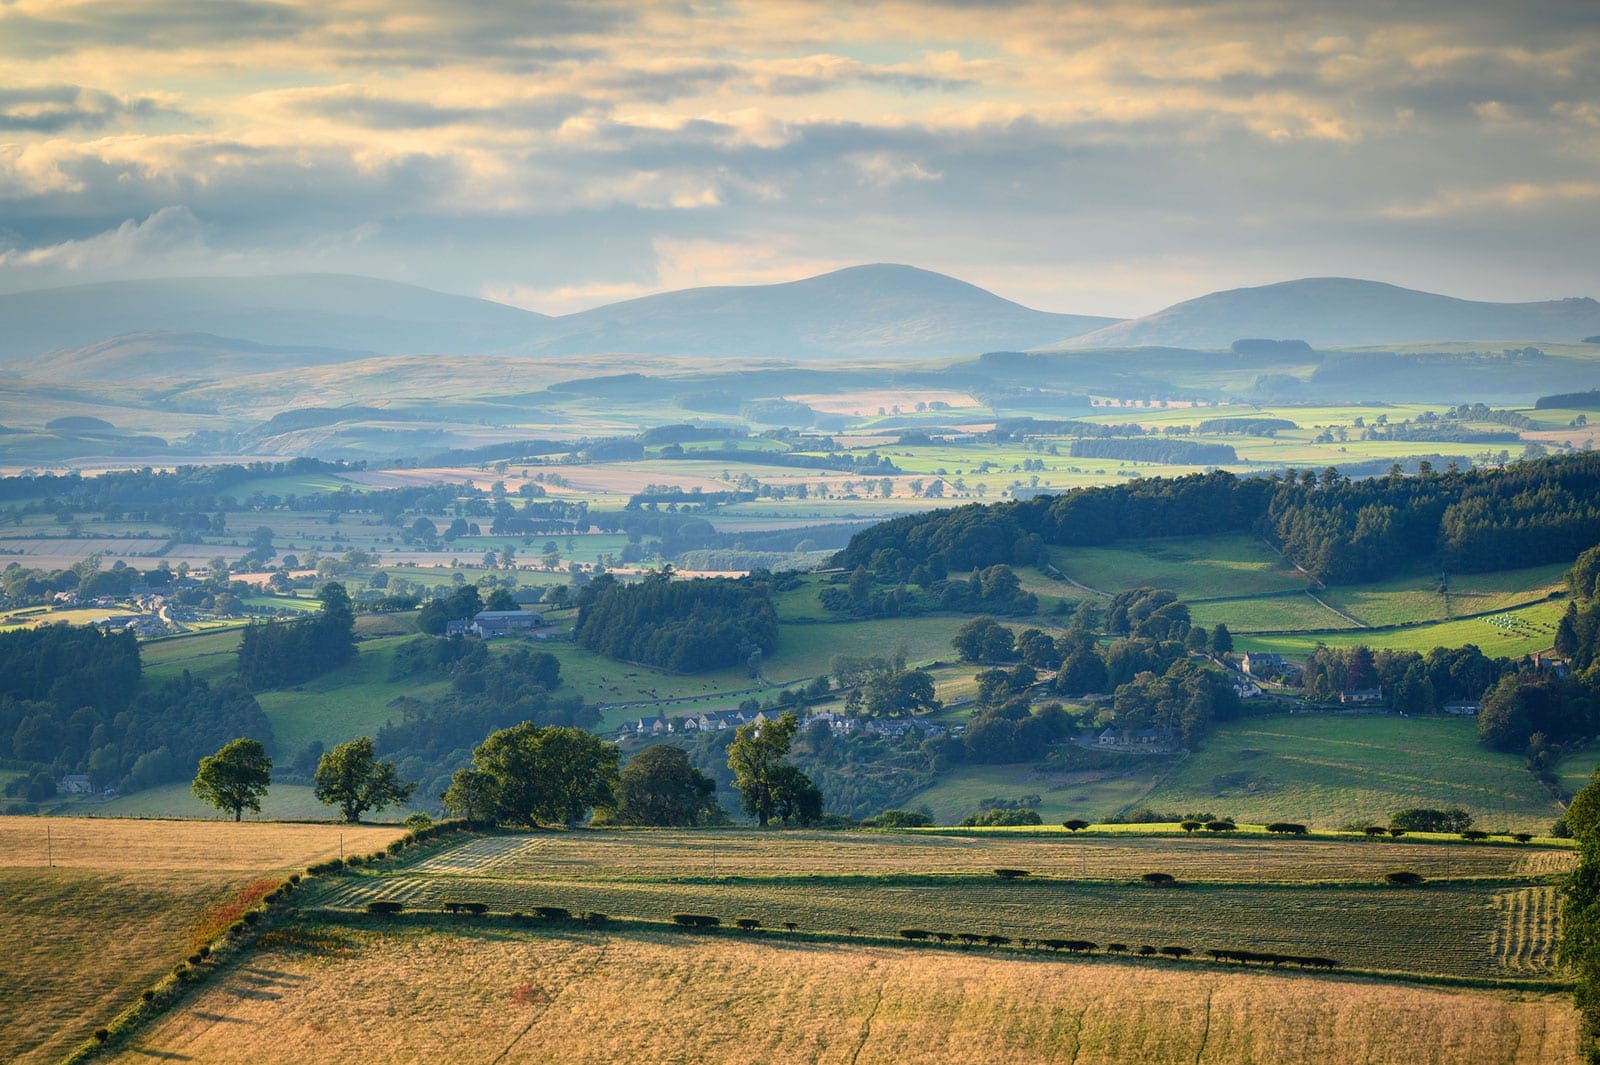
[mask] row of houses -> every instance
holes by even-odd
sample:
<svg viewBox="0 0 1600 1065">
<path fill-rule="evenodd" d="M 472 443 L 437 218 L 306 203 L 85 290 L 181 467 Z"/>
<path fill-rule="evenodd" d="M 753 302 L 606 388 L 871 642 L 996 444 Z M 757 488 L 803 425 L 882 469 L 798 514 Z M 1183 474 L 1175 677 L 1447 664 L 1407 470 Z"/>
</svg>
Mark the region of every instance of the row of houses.
<svg viewBox="0 0 1600 1065">
<path fill-rule="evenodd" d="M 626 722 L 618 728 L 619 738 L 712 732 L 777 721 L 785 711 L 781 709 L 733 709 L 707 712 L 676 718 L 661 716 L 643 717 Z M 857 734 L 902 737 L 913 730 L 927 737 L 942 735 L 948 730 L 943 726 L 918 717 L 891 719 L 864 719 L 826 711 L 814 711 L 800 716 L 800 724 L 804 729 L 823 722 L 836 736 Z"/>
</svg>

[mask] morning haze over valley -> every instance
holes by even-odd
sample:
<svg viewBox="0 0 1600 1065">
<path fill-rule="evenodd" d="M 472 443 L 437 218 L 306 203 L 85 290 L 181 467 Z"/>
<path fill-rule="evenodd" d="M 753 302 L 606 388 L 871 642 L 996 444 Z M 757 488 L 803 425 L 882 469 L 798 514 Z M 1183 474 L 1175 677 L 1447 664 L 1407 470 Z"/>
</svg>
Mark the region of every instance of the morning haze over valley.
<svg viewBox="0 0 1600 1065">
<path fill-rule="evenodd" d="M 22 1063 L 293 1062 L 1561 1063 L 1600 1062 L 1600 292 L 1600 14 L 1584 0 L 1329 5 L 1291 0 L 897 0 L 865 7 L 792 0 L 755 3 L 16 0 L 0 6 L 0 919 L 0 1059 Z"/>
</svg>

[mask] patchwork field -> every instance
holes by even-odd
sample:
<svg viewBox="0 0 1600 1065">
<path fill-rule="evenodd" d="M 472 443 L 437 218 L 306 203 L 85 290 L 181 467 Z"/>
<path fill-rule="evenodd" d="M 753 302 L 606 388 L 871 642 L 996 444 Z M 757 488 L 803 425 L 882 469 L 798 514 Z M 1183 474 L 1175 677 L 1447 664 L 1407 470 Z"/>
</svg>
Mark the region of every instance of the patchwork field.
<svg viewBox="0 0 1600 1065">
<path fill-rule="evenodd" d="M 1577 1061 L 1577 1015 L 1563 996 L 1398 985 L 1251 971 L 1223 971 L 1159 962 L 1080 960 L 787 942 L 777 937 L 689 936 L 667 932 L 533 932 L 377 928 L 334 923 L 294 929 L 138 1037 L 112 1060 L 130 1065 L 161 1059 L 230 1063 L 441 1062 L 695 1062 L 806 1061 L 845 1063 L 1153 1062 L 1258 1062 L 1557 1065 Z"/>
<path fill-rule="evenodd" d="M 401 902 L 408 910 L 439 910 L 446 902 L 482 902 L 499 913 L 530 912 L 541 905 L 661 921 L 678 912 L 754 918 L 770 928 L 793 924 L 801 932 L 889 937 L 906 927 L 1021 939 L 1084 938 L 1094 942 L 1186 946 L 1195 951 L 1230 948 L 1335 958 L 1346 968 L 1486 978 L 1552 975 L 1555 923 L 1540 906 L 1501 899 L 1506 893 L 1546 887 L 1571 861 L 1567 850 L 1395 842 L 1037 837 L 1016 834 L 932 836 L 795 834 L 757 835 L 723 832 L 583 832 L 475 838 L 411 864 L 348 875 L 314 889 L 304 904 L 357 914 L 375 899 Z M 1381 884 L 1381 874 L 1398 869 L 1425 870 L 1430 882 L 1422 889 L 1396 889 Z M 1138 879 L 1147 872 L 1170 872 L 1181 880 L 1176 887 L 1151 887 Z M 1023 868 L 1037 875 L 1007 882 L 994 876 L 993 868 Z"/>
<path fill-rule="evenodd" d="M 6 959 L 0 979 L 0 1047 L 7 1062 L 51 1063 L 192 950 L 191 935 L 208 910 L 225 905 L 257 879 L 338 855 L 340 835 L 351 852 L 377 850 L 400 833 L 395 827 L 134 821 L 0 817 L 0 954 Z"/>
</svg>

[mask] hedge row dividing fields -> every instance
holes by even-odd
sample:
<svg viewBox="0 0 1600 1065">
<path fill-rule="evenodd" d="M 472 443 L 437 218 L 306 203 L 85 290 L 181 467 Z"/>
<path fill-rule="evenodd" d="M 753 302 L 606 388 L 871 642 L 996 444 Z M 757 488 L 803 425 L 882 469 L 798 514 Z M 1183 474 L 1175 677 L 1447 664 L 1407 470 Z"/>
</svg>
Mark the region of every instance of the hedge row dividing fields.
<svg viewBox="0 0 1600 1065">
<path fill-rule="evenodd" d="M 1160 870 L 1189 881 L 1326 883 L 1371 882 L 1396 869 L 1416 871 L 1429 879 L 1558 875 L 1572 869 L 1575 853 L 1568 849 L 1394 840 L 1340 840 L 1199 835 L 1195 837 L 955 835 L 816 832 L 754 833 L 746 831 L 589 831 L 477 838 L 431 856 L 411 868 L 418 875 L 458 874 L 588 880 L 712 880 L 730 877 L 871 877 L 928 875 L 989 875 L 997 868 L 1025 869 L 1034 877 L 1125 881 Z"/>
<path fill-rule="evenodd" d="M 441 909 L 446 902 L 480 901 L 496 912 L 532 912 L 537 905 L 661 920 L 681 912 L 754 918 L 770 929 L 792 921 L 801 930 L 892 936 L 906 927 L 1022 938 L 1080 938 L 1102 943 L 1183 944 L 1198 952 L 1215 947 L 1338 958 L 1348 968 L 1474 977 L 1551 975 L 1548 940 L 1554 925 L 1523 924 L 1526 947 L 1496 949 L 1505 921 L 1493 881 L 1439 884 L 1417 889 L 1314 885 L 1186 885 L 1164 888 L 1125 883 L 955 878 L 934 884 L 821 877 L 798 881 L 737 880 L 724 884 L 419 875 L 402 871 L 388 875 L 354 875 L 325 886 L 310 903 L 355 911 L 380 898 L 402 902 L 407 909 Z"/>
</svg>

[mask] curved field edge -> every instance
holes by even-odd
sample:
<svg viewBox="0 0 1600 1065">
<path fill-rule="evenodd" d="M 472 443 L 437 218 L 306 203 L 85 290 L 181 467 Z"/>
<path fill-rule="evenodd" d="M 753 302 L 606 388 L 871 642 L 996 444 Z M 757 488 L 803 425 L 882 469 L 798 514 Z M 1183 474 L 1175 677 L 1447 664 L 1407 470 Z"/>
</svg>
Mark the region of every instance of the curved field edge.
<svg viewBox="0 0 1600 1065">
<path fill-rule="evenodd" d="M 630 929 L 521 931 L 311 922 L 285 929 L 178 1009 L 134 1036 L 111 1060 L 189 1059 L 216 1063 L 474 1061 L 528 1062 L 805 1060 L 823 1062 L 1010 1062 L 1071 1059 L 1081 1065 L 1102 1062 L 1388 1062 L 1576 1063 L 1579 1019 L 1565 997 L 1472 988 L 1424 987 L 1368 980 L 1125 961 L 1042 958 Z"/>
<path fill-rule="evenodd" d="M 91 819 L 0 817 L 0 988 L 0 1059 L 30 1065 L 54 1062 L 158 980 L 194 949 L 193 937 L 210 911 L 227 907 L 232 899 L 258 879 L 283 874 L 338 853 L 341 833 L 351 851 L 379 848 L 404 832 L 398 827 Z"/>
</svg>

